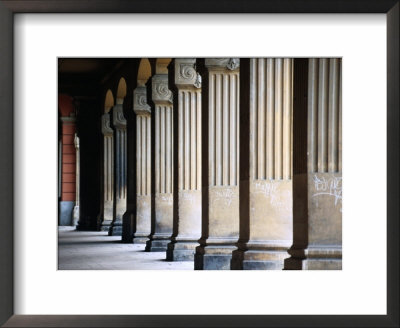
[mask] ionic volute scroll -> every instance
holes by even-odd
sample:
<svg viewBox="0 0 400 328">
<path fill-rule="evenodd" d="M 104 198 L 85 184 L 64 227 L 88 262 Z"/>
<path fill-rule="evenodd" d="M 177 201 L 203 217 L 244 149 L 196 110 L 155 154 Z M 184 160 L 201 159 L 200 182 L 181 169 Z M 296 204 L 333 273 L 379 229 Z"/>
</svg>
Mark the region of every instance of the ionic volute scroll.
<svg viewBox="0 0 400 328">
<path fill-rule="evenodd" d="M 102 117 L 102 132 L 104 136 L 112 136 L 113 134 L 113 129 L 111 128 L 110 121 L 110 117 L 109 113 L 104 113 Z"/>
<path fill-rule="evenodd" d="M 134 101 L 133 108 L 134 112 L 138 115 L 146 115 L 151 114 L 151 107 L 148 105 L 147 100 L 147 88 L 144 86 L 138 86 L 134 91 L 133 96 L 134 94 Z"/>
<path fill-rule="evenodd" d="M 168 75 L 166 74 L 157 74 L 152 77 L 152 99 L 154 103 L 163 104 L 161 103 L 172 104 L 173 98 L 172 92 L 169 90 L 168 85 Z"/>
<path fill-rule="evenodd" d="M 126 127 L 127 122 L 124 116 L 123 111 L 123 106 L 122 104 L 118 104 L 113 107 L 113 124 L 116 128 L 125 129 Z"/>
<path fill-rule="evenodd" d="M 196 75 L 196 79 L 194 83 L 194 86 L 198 89 L 202 88 L 201 87 L 202 79 L 201 80 L 201 76 L 198 72 Z"/>
<path fill-rule="evenodd" d="M 201 79 L 200 75 L 196 72 L 196 59 L 179 58 L 174 60 L 175 62 L 175 83 L 177 87 L 190 87 L 201 88 Z"/>
<path fill-rule="evenodd" d="M 205 66 L 209 68 L 221 69 L 236 70 L 240 67 L 240 59 L 238 58 L 206 58 L 205 61 Z"/>
<path fill-rule="evenodd" d="M 235 70 L 235 69 L 239 68 L 240 64 L 240 62 L 239 58 L 230 58 L 228 62 L 227 67 L 230 70 Z"/>
</svg>

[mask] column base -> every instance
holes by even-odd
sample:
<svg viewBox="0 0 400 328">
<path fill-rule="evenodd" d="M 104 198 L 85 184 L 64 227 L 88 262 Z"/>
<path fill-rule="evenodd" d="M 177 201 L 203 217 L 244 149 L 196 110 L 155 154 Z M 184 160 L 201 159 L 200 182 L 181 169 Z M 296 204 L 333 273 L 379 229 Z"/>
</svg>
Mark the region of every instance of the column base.
<svg viewBox="0 0 400 328">
<path fill-rule="evenodd" d="M 170 240 L 171 235 L 166 235 L 156 234 L 152 236 L 151 235 L 149 240 L 147 240 L 146 245 L 145 251 L 150 252 L 165 252 L 167 249 L 168 245 L 171 241 L 171 238 Z"/>
<path fill-rule="evenodd" d="M 285 260 L 284 269 L 287 270 L 342 270 L 342 247 L 333 247 L 315 246 L 313 247 L 309 247 L 305 249 L 291 249 L 288 251 L 291 257 Z"/>
<path fill-rule="evenodd" d="M 185 241 L 181 240 L 183 241 L 173 241 L 168 244 L 166 253 L 166 257 L 167 261 L 194 261 L 195 251 L 197 246 L 199 246 L 198 242 L 196 241 Z"/>
<path fill-rule="evenodd" d="M 107 233 L 110 229 L 112 222 L 112 220 L 105 220 L 101 223 L 100 230 L 101 231 L 107 231 Z"/>
<path fill-rule="evenodd" d="M 132 241 L 133 244 L 146 244 L 146 243 L 149 239 L 149 234 L 147 233 L 134 233 Z"/>
<path fill-rule="evenodd" d="M 122 221 L 120 220 L 116 221 L 114 221 L 111 225 L 109 229 L 108 234 L 110 236 L 122 236 Z"/>
<path fill-rule="evenodd" d="M 232 253 L 237 247 L 230 245 L 207 245 L 205 246 L 199 246 L 196 248 L 195 259 L 195 270 L 230 270 L 231 268 Z"/>
<path fill-rule="evenodd" d="M 284 266 L 284 260 L 290 256 L 285 249 L 285 251 L 251 250 L 235 250 L 233 253 L 231 266 L 233 270 L 283 270 Z"/>
</svg>

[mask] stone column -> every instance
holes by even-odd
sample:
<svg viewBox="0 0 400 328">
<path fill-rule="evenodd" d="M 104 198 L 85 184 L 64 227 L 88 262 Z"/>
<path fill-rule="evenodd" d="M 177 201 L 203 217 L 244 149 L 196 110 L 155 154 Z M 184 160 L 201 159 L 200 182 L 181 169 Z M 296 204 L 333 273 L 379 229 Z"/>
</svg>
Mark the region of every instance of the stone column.
<svg viewBox="0 0 400 328">
<path fill-rule="evenodd" d="M 196 59 L 175 59 L 173 63 L 173 81 L 178 93 L 173 96 L 178 109 L 177 129 L 173 129 L 179 133 L 175 136 L 176 144 L 178 170 L 177 203 L 178 208 L 175 212 L 174 233 L 168 246 L 167 255 L 167 260 L 174 261 L 193 261 L 194 257 L 195 249 L 201 236 L 201 163 L 201 78 L 195 69 L 195 65 Z"/>
<path fill-rule="evenodd" d="M 327 59 L 309 59 L 308 68 L 308 97 L 307 114 L 301 115 L 294 114 L 294 138 L 300 145 L 294 153 L 293 197 L 294 233 L 294 242 L 289 252 L 292 257 L 285 261 L 285 269 L 322 270 L 340 270 L 342 266 L 342 167 L 341 158 L 341 60 L 337 58 Z M 299 132 L 301 127 L 306 128 L 307 134 L 303 135 Z M 302 148 L 307 150 L 306 155 L 301 150 Z"/>
<path fill-rule="evenodd" d="M 113 108 L 113 115 L 114 137 L 115 147 L 114 170 L 115 183 L 114 212 L 113 221 L 109 231 L 109 235 L 122 235 L 122 222 L 123 214 L 125 213 L 127 204 L 127 176 L 126 172 L 127 168 L 127 148 L 126 125 L 126 121 L 124 117 L 122 103 L 118 103 L 118 98 L 117 103 Z"/>
<path fill-rule="evenodd" d="M 136 114 L 136 189 L 137 198 L 136 213 L 136 224 L 133 241 L 135 243 L 146 243 L 151 232 L 151 108 L 147 103 L 147 90 L 145 86 L 138 86 L 134 91 L 134 102 L 133 109 Z"/>
<path fill-rule="evenodd" d="M 75 144 L 76 154 L 76 172 L 75 177 L 76 177 L 75 181 L 76 189 L 75 199 L 75 204 L 73 212 L 73 226 L 77 226 L 79 221 L 80 211 L 79 212 L 80 192 L 80 151 L 79 138 L 77 134 L 78 133 L 75 133 L 74 144 Z"/>
<path fill-rule="evenodd" d="M 103 150 L 103 218 L 101 228 L 102 231 L 109 231 L 113 218 L 114 194 L 114 143 L 113 130 L 110 125 L 110 113 L 105 113 L 102 117 L 102 130 L 104 147 Z"/>
<path fill-rule="evenodd" d="M 200 246 L 196 248 L 195 261 L 195 269 L 230 269 L 232 254 L 239 237 L 239 107 L 239 59 L 222 58 L 224 59 L 205 59 L 201 68 L 203 81 L 203 100 L 202 115 L 204 128 L 202 132 L 204 137 L 203 148 L 203 166 L 207 166 L 203 173 L 203 199 L 202 203 L 203 229 L 203 235 L 200 241 Z"/>
<path fill-rule="evenodd" d="M 249 241 L 239 243 L 239 251 L 235 253 L 232 265 L 233 269 L 283 269 L 284 259 L 289 256 L 287 251 L 292 244 L 293 225 L 292 220 L 292 123 L 293 71 L 293 59 L 285 58 L 254 59 L 249 59 L 249 81 L 250 85 L 249 110 L 250 119 L 249 168 L 249 209 L 248 213 L 249 221 L 248 227 Z"/>
<path fill-rule="evenodd" d="M 154 226 L 152 234 L 146 244 L 146 251 L 166 251 L 169 242 L 173 231 L 173 136 L 173 116 L 172 93 L 168 88 L 168 74 L 157 74 L 152 77 L 152 100 L 155 106 L 154 126 L 155 130 L 155 157 L 154 161 L 155 165 L 155 211 Z"/>
</svg>

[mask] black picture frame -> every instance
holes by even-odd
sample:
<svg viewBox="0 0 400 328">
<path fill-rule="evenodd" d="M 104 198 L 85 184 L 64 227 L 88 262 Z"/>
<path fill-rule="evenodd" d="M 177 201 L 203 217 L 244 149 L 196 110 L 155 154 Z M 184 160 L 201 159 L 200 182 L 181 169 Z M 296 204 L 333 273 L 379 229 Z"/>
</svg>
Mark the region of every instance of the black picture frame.
<svg viewBox="0 0 400 328">
<path fill-rule="evenodd" d="M 6 327 L 170 327 L 196 327 L 200 326 L 213 327 L 337 327 L 399 327 L 399 153 L 399 0 L 221 0 L 217 1 L 213 0 L 94 0 L 90 1 L 76 0 L 0 0 L 0 235 L 0 323 Z M 14 315 L 13 304 L 13 203 L 14 199 L 13 176 L 13 119 L 13 17 L 15 13 L 123 13 L 129 13 L 323 13 L 385 13 L 387 18 L 387 315 L 348 315 L 344 316 L 336 315 L 261 315 L 241 316 L 215 315 L 211 316 L 201 315 L 190 316 L 122 315 L 113 316 L 109 315 Z"/>
</svg>

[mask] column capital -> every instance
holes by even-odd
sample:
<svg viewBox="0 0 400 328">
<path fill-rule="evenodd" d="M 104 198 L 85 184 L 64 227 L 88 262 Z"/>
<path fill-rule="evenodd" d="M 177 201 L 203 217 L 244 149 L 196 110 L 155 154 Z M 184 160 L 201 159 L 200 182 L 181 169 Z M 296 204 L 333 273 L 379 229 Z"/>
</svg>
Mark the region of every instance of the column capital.
<svg viewBox="0 0 400 328">
<path fill-rule="evenodd" d="M 109 136 L 113 135 L 113 130 L 110 125 L 110 117 L 109 113 L 106 113 L 102 115 L 102 132 L 104 136 Z"/>
<path fill-rule="evenodd" d="M 209 69 L 210 69 L 214 68 L 219 69 L 223 68 L 231 70 L 235 70 L 239 69 L 240 65 L 240 59 L 238 58 L 206 58 L 205 61 L 205 66 Z"/>
<path fill-rule="evenodd" d="M 175 73 L 174 78 L 175 76 L 175 83 L 178 88 L 183 87 L 190 87 L 201 88 L 201 78 L 200 74 L 196 72 L 196 68 L 195 64 L 197 59 L 187 58 L 178 58 L 174 59 Z"/>
<path fill-rule="evenodd" d="M 148 105 L 147 100 L 147 88 L 144 86 L 139 86 L 134 90 L 133 94 L 134 100 L 133 108 L 134 112 L 138 115 L 149 114 L 151 114 L 151 107 Z"/>
<path fill-rule="evenodd" d="M 157 74 L 152 77 L 152 99 L 155 104 L 161 104 L 163 103 L 172 104 L 172 97 L 173 99 L 172 93 L 168 88 L 168 75 L 166 74 Z"/>
<path fill-rule="evenodd" d="M 122 104 L 118 104 L 113 107 L 113 125 L 117 128 L 121 129 L 125 129 L 127 123 L 123 113 L 123 108 Z"/>
</svg>

